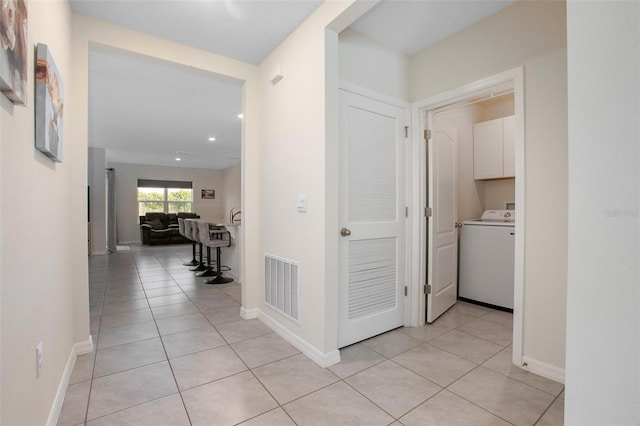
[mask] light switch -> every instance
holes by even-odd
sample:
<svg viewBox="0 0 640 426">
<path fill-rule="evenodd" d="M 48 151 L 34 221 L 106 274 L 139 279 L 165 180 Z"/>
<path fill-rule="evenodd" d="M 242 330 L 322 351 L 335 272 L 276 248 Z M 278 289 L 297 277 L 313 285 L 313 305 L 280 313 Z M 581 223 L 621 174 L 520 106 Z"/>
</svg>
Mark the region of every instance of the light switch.
<svg viewBox="0 0 640 426">
<path fill-rule="evenodd" d="M 297 211 L 300 212 L 306 212 L 307 210 L 307 199 L 305 194 L 299 194 L 297 198 Z"/>
</svg>

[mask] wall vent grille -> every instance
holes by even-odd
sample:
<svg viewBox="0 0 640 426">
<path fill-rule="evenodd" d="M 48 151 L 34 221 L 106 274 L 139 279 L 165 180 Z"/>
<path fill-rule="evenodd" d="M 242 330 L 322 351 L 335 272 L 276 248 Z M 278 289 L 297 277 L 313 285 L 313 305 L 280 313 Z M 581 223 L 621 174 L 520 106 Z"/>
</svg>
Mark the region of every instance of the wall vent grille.
<svg viewBox="0 0 640 426">
<path fill-rule="evenodd" d="M 297 262 L 292 261 L 265 254 L 265 303 L 278 312 L 289 319 L 297 323 L 299 319 L 300 291 L 299 266 Z"/>
</svg>

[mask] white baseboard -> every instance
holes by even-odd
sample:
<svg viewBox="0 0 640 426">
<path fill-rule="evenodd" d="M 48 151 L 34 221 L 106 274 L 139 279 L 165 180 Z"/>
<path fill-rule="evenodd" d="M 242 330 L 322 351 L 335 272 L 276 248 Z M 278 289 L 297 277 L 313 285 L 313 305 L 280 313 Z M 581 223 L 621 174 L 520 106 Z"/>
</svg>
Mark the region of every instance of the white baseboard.
<svg viewBox="0 0 640 426">
<path fill-rule="evenodd" d="M 241 317 L 242 318 L 246 320 L 249 319 L 254 319 L 258 318 L 258 315 L 260 311 L 259 309 L 245 309 L 243 306 L 240 313 Z"/>
<path fill-rule="evenodd" d="M 59 418 L 69 382 L 71 376 L 78 356 L 92 352 L 94 347 L 91 335 L 88 340 L 74 344 L 69 355 L 64 371 L 57 390 L 53 405 L 52 405 L 46 425 L 49 426 L 56 426 Z"/>
<path fill-rule="evenodd" d="M 536 360 L 526 356 L 523 357 L 524 368 L 531 372 L 563 384 L 565 383 L 565 370 L 561 368 Z"/>
<path fill-rule="evenodd" d="M 117 245 L 125 245 L 136 244 L 140 244 L 140 240 L 132 240 L 130 241 L 118 241 Z"/>
<path fill-rule="evenodd" d="M 91 254 L 92 256 L 101 255 L 106 255 L 107 253 L 107 251 L 106 250 L 102 251 L 93 250 Z"/>
<path fill-rule="evenodd" d="M 306 341 L 298 336 L 282 325 L 263 310 L 258 309 L 254 309 L 251 311 L 257 311 L 257 318 L 294 346 L 304 354 L 306 355 L 319 365 L 325 368 L 340 362 L 340 354 L 338 350 L 333 351 L 328 353 L 324 353 L 318 350 Z"/>
</svg>

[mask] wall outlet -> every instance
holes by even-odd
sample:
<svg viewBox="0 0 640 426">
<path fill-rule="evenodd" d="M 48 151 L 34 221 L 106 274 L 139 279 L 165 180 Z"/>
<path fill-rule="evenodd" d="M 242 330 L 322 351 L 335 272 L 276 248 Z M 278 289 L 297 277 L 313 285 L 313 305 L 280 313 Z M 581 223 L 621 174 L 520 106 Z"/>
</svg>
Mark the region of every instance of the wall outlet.
<svg viewBox="0 0 640 426">
<path fill-rule="evenodd" d="M 43 342 L 39 342 L 39 343 L 36 348 L 36 354 L 37 368 L 36 372 L 38 377 L 40 376 L 42 371 L 43 365 Z"/>
</svg>

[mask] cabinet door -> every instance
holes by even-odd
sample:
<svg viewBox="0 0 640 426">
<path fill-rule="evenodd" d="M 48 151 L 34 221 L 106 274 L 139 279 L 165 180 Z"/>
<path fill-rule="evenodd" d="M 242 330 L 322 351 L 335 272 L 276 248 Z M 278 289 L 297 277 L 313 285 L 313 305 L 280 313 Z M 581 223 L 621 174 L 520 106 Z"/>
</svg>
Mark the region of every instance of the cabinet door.
<svg viewBox="0 0 640 426">
<path fill-rule="evenodd" d="M 503 165 L 503 173 L 504 177 L 515 177 L 515 145 L 514 147 L 515 139 L 515 116 L 510 116 L 502 119 L 503 121 L 503 154 L 504 158 Z"/>
<path fill-rule="evenodd" d="M 503 177 L 503 146 L 502 142 L 503 136 L 502 119 L 497 119 L 480 123 L 474 124 L 474 179 L 491 179 Z"/>
</svg>

